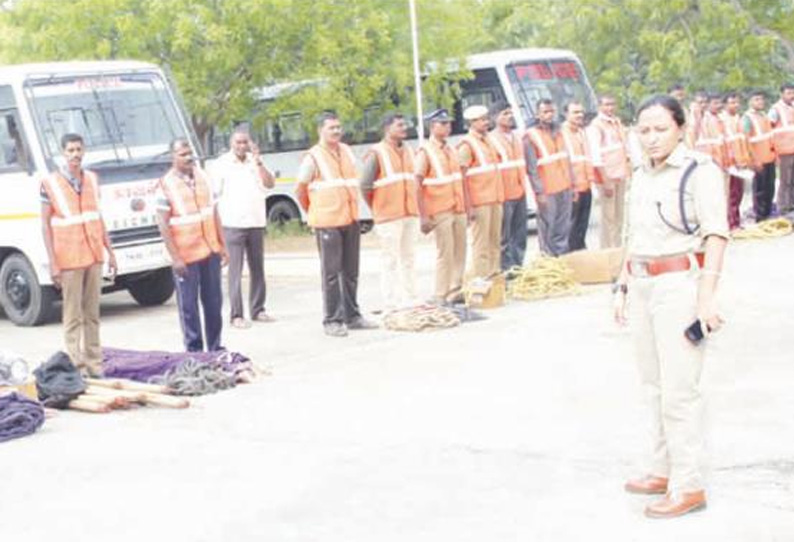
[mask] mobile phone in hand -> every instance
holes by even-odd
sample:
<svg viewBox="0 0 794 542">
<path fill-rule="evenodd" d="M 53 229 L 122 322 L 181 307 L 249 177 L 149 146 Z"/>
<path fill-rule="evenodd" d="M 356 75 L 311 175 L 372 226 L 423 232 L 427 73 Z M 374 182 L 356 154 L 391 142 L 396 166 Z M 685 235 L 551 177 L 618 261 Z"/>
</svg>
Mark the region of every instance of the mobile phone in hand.
<svg viewBox="0 0 794 542">
<path fill-rule="evenodd" d="M 703 329 L 703 325 L 700 319 L 696 319 L 684 332 L 685 337 L 694 345 L 697 345 L 705 338 L 706 334 Z"/>
</svg>

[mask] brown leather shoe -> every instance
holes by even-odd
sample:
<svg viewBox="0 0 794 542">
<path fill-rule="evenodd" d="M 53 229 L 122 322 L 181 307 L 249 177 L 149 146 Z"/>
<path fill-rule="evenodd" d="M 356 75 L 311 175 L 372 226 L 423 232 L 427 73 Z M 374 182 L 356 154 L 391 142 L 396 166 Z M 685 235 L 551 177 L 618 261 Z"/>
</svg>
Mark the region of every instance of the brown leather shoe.
<svg viewBox="0 0 794 542">
<path fill-rule="evenodd" d="M 629 480 L 625 485 L 624 488 L 627 492 L 638 494 L 667 494 L 668 482 L 667 478 L 650 475 L 646 476 L 641 478 Z"/>
<path fill-rule="evenodd" d="M 705 491 L 700 490 L 698 491 L 683 493 L 674 496 L 669 494 L 662 499 L 647 506 L 645 510 L 645 515 L 650 518 L 656 518 L 665 519 L 678 517 L 688 513 L 704 509 L 706 506 L 706 500 Z"/>
</svg>

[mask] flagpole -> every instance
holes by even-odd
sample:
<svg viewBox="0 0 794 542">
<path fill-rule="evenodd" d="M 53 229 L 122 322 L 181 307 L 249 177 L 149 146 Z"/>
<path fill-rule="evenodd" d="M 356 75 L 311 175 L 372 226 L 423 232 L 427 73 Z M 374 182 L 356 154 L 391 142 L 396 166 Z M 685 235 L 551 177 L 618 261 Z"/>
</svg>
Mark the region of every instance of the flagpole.
<svg viewBox="0 0 794 542">
<path fill-rule="evenodd" d="M 417 134 L 420 144 L 424 143 L 425 133 L 424 135 L 423 106 L 420 66 L 419 59 L 419 51 L 418 32 L 416 10 L 415 0 L 409 0 L 410 16 L 413 52 L 414 82 L 416 100 L 417 120 Z"/>
</svg>

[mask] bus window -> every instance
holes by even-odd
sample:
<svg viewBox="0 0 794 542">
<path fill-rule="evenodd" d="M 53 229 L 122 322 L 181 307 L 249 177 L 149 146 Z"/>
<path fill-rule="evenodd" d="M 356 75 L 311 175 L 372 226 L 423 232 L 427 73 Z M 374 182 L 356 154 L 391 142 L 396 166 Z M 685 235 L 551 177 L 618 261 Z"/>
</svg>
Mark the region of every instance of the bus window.
<svg viewBox="0 0 794 542">
<path fill-rule="evenodd" d="M 278 124 L 274 125 L 272 132 L 272 137 L 276 147 L 281 152 L 307 149 L 310 145 L 310 138 L 303 124 L 303 115 L 299 112 L 294 112 L 280 115 Z"/>
<path fill-rule="evenodd" d="M 555 60 L 551 61 L 537 61 L 514 64 L 507 67 L 508 77 L 515 90 L 524 120 L 527 125 L 531 125 L 534 121 L 534 115 L 537 102 L 541 99 L 549 99 L 554 102 L 560 116 L 565 105 L 574 100 L 582 103 L 588 113 L 595 111 L 595 106 L 591 92 L 584 79 L 580 66 L 573 60 Z"/>
<path fill-rule="evenodd" d="M 23 135 L 20 130 L 19 119 L 11 86 L 0 86 L 0 171 L 9 171 L 26 170 L 29 162 Z"/>
<path fill-rule="evenodd" d="M 498 101 L 505 100 L 505 94 L 498 76 L 496 69 L 492 68 L 486 69 L 474 70 L 474 78 L 469 80 L 465 80 L 461 82 L 461 86 L 462 92 L 460 101 L 455 104 L 454 111 L 456 120 L 453 126 L 453 133 L 462 133 L 466 131 L 466 127 L 462 117 L 463 111 L 470 106 L 475 105 L 481 105 L 490 109 L 491 105 Z"/>
<path fill-rule="evenodd" d="M 26 85 L 30 90 L 31 104 L 42 138 L 45 154 L 60 161 L 59 140 L 65 133 L 74 132 L 84 136 L 87 150 L 85 162 L 91 166 L 100 162 L 121 163 L 129 161 L 141 161 L 167 156 L 170 140 L 187 135 L 181 122 L 176 105 L 169 94 L 164 79 L 153 72 L 121 75 L 101 75 L 27 80 Z"/>
</svg>

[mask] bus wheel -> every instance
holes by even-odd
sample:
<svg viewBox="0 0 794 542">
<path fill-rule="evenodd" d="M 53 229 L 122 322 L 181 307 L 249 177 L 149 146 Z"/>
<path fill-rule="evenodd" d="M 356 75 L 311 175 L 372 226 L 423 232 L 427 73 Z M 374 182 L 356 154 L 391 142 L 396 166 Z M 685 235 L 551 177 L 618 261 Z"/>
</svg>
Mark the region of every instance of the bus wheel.
<svg viewBox="0 0 794 542">
<path fill-rule="evenodd" d="M 52 312 L 53 304 L 57 296 L 54 287 L 41 286 L 30 262 L 22 254 L 16 253 L 8 256 L 0 267 L 0 304 L 8 317 L 14 324 L 21 326 L 35 326 L 44 323 L 49 317 Z"/>
<path fill-rule="evenodd" d="M 143 306 L 155 306 L 163 304 L 170 299 L 174 291 L 173 275 L 170 268 L 162 268 L 147 274 L 141 278 L 131 281 L 127 286 L 128 291 L 136 302 Z"/>
<path fill-rule="evenodd" d="M 270 225 L 282 225 L 293 220 L 300 220 L 300 213 L 296 205 L 287 199 L 279 199 L 270 204 L 267 205 L 267 220 Z"/>
</svg>

